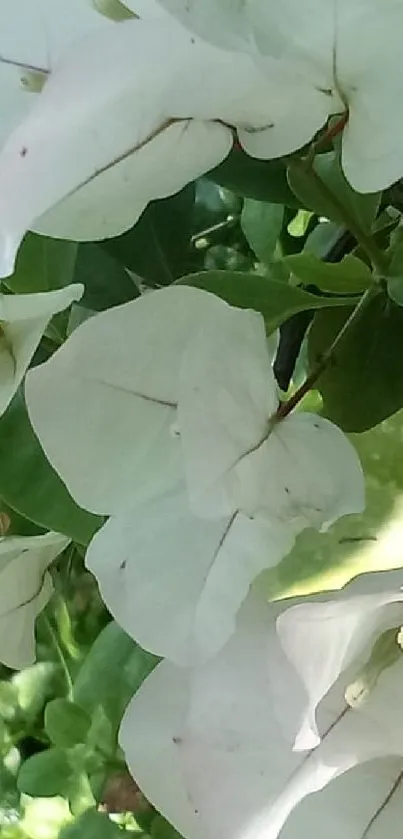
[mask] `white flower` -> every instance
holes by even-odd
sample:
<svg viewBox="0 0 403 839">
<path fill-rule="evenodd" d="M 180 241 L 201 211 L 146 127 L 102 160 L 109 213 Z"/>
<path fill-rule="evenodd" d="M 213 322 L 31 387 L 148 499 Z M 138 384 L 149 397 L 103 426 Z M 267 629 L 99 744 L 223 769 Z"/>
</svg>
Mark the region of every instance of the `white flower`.
<svg viewBox="0 0 403 839">
<path fill-rule="evenodd" d="M 35 639 L 34 630 L 36 617 L 46 605 L 52 595 L 53 589 L 52 581 L 47 569 L 54 560 L 69 544 L 69 539 L 59 534 L 50 532 L 43 535 L 30 537 L 16 536 L 5 537 L 0 540 L 0 661 L 12 669 L 22 669 L 32 664 L 35 659 Z"/>
<path fill-rule="evenodd" d="M 261 314 L 231 307 L 215 296 L 183 285 L 149 293 L 140 299 L 97 316 L 80 327 L 47 363 L 30 371 L 25 389 L 30 417 L 47 456 L 81 507 L 113 516 L 90 543 L 86 562 L 98 579 L 105 602 L 123 628 L 146 648 L 182 664 L 213 655 L 232 633 L 236 614 L 257 573 L 278 563 L 290 549 L 298 532 L 311 524 L 321 529 L 342 514 L 363 509 L 363 476 L 356 453 L 338 429 L 314 415 L 302 414 L 271 425 L 279 401 Z"/>
<path fill-rule="evenodd" d="M 279 422 L 275 416 L 279 403 L 278 391 L 272 367 L 272 354 L 266 340 L 263 318 L 257 313 L 241 313 L 234 308 L 216 309 L 202 325 L 188 347 L 182 363 L 178 403 L 178 421 L 184 452 L 184 461 L 192 506 L 196 513 L 210 517 L 220 513 L 230 515 L 239 510 L 250 516 L 267 517 L 294 524 L 298 530 L 308 526 L 325 529 L 335 520 L 346 513 L 361 512 L 364 506 L 363 475 L 356 452 L 341 431 L 330 422 L 310 413 L 295 413 Z"/>
<path fill-rule="evenodd" d="M 288 131 L 291 136 L 301 130 L 301 122 L 315 121 L 314 113 L 316 109 L 316 125 L 311 136 L 321 127 L 319 98 L 327 115 L 348 110 L 349 116 L 348 124 L 344 130 L 342 160 L 346 176 L 354 188 L 361 192 L 372 192 L 386 188 L 403 175 L 403 123 L 401 115 L 401 80 L 403 65 L 400 35 L 403 24 L 403 7 L 399 0 L 356 0 L 350 3 L 343 0 L 308 0 L 302 4 L 299 0 L 235 2 L 227 0 L 159 0 L 162 7 L 178 17 L 182 23 L 213 43 L 259 55 L 270 73 L 273 59 L 292 67 L 299 82 L 299 107 L 288 109 Z M 271 154 L 269 141 L 267 157 Z"/>
<path fill-rule="evenodd" d="M 269 72 L 257 66 L 252 56 L 218 49 L 193 36 L 167 15 L 148 20 L 131 20 L 115 23 L 79 42 L 55 68 L 30 114 L 10 136 L 0 156 L 0 271 L 4 276 L 12 271 L 16 250 L 26 229 L 33 228 L 48 235 L 77 240 L 100 239 L 120 234 L 134 223 L 150 200 L 170 195 L 222 161 L 231 149 L 235 128 L 245 150 L 264 157 L 286 153 L 304 144 L 327 118 L 328 106 L 318 94 L 309 114 L 292 133 L 288 130 L 289 112 L 299 108 L 300 94 L 299 83 L 288 67 L 273 62 Z"/>
<path fill-rule="evenodd" d="M 68 307 L 72 302 L 80 299 L 85 288 L 80 284 L 73 284 L 62 289 L 49 292 L 32 294 L 0 294 L 0 415 L 4 413 L 22 380 L 42 336 L 52 316 Z"/>
<path fill-rule="evenodd" d="M 400 836 L 402 810 L 396 792 L 403 779 L 403 660 L 398 646 L 394 665 L 389 657 L 383 670 L 380 665 L 365 704 L 352 707 L 344 699 L 344 690 L 357 665 L 360 670 L 379 634 L 403 618 L 403 593 L 395 586 L 401 575 L 386 574 L 363 578 L 329 603 L 319 601 L 295 606 L 294 632 L 287 637 L 294 642 L 299 671 L 305 673 L 305 689 L 280 644 L 275 627 L 288 622 L 287 604 L 266 604 L 252 591 L 239 613 L 236 632 L 217 656 L 201 667 L 184 669 L 163 661 L 147 678 L 129 706 L 121 728 L 120 739 L 131 773 L 148 799 L 160 810 L 187 839 L 209 835 L 212 839 L 269 839 L 311 836 L 315 839 L 344 836 L 354 839 L 375 835 Z M 322 697 L 320 712 L 320 743 L 313 751 L 300 751 L 292 748 L 295 732 L 313 695 L 317 697 L 316 677 L 322 689 L 331 672 L 335 679 L 343 669 L 342 684 Z"/>
</svg>

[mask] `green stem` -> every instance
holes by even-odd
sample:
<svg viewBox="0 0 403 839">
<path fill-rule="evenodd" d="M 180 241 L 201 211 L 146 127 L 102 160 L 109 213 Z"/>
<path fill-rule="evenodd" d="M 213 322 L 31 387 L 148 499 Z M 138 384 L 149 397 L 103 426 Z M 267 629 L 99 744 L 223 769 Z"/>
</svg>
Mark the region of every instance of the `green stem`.
<svg viewBox="0 0 403 839">
<path fill-rule="evenodd" d="M 67 687 L 67 697 L 71 702 L 73 699 L 73 683 L 66 659 L 60 644 L 56 633 L 49 619 L 44 613 L 43 618 L 48 632 L 64 673 Z"/>
<path fill-rule="evenodd" d="M 276 416 L 278 420 L 286 418 L 308 392 L 313 389 L 318 379 L 328 365 L 333 359 L 335 353 L 346 334 L 357 321 L 365 308 L 372 299 L 380 293 L 380 287 L 374 283 L 362 296 L 356 306 L 331 344 L 328 348 L 322 355 L 319 361 L 303 383 L 291 397 L 280 405 Z"/>
</svg>

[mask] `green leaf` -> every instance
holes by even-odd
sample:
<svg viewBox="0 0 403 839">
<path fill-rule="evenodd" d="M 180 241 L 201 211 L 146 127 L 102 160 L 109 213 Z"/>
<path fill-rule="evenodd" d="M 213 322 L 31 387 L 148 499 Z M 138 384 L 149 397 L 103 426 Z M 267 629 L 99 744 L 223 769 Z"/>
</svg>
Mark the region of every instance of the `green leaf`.
<svg viewBox="0 0 403 839">
<path fill-rule="evenodd" d="M 73 242 L 44 237 L 34 233 L 28 233 L 25 238 L 19 251 L 14 274 L 6 282 L 7 286 L 15 293 L 28 293 L 43 292 L 60 288 L 68 285 L 74 281 L 74 275 L 78 245 Z"/>
<path fill-rule="evenodd" d="M 363 195 L 354 191 L 346 179 L 341 168 L 338 154 L 333 151 L 316 157 L 312 167 L 331 193 L 328 197 L 312 176 L 309 163 L 305 166 L 301 161 L 291 161 L 288 168 L 288 181 L 291 188 L 306 208 L 316 213 L 319 217 L 323 216 L 340 224 L 346 224 L 344 209 L 364 233 L 370 233 L 380 206 L 381 193 L 367 194 Z M 336 201 L 336 207 L 331 199 L 334 194 Z M 342 206 L 339 209 L 337 203 Z"/>
<path fill-rule="evenodd" d="M 122 714 L 127 703 L 157 662 L 157 658 L 141 648 L 112 621 L 100 634 L 93 645 L 80 670 L 74 685 L 74 700 L 93 716 L 97 708 L 102 707 L 112 726 L 114 733 L 120 723 Z"/>
<path fill-rule="evenodd" d="M 139 291 L 134 281 L 121 263 L 107 252 L 104 248 L 95 243 L 79 244 L 75 270 L 74 281 L 85 285 L 85 292 L 79 304 L 91 310 L 101 311 L 129 301 L 139 296 Z"/>
<path fill-rule="evenodd" d="M 324 415 L 332 420 L 344 430 L 361 432 L 371 428 L 403 407 L 403 385 L 402 368 L 403 346 L 403 311 L 383 294 L 379 294 L 364 309 L 360 318 L 348 332 L 336 353 L 333 361 L 319 379 L 317 386 L 322 395 Z M 339 332 L 352 309 L 322 312 L 315 316 L 309 339 L 309 354 L 311 365 L 314 365 Z"/>
<path fill-rule="evenodd" d="M 258 258 L 263 263 L 270 263 L 273 256 L 280 233 L 282 228 L 284 216 L 284 208 L 279 204 L 274 204 L 266 203 L 252 199 L 246 199 L 244 205 L 241 216 L 241 226 L 248 243 Z"/>
<path fill-rule="evenodd" d="M 234 149 L 220 166 L 210 172 L 208 178 L 221 185 L 226 187 L 241 196 L 257 200 L 283 204 L 298 209 L 303 205 L 291 189 L 287 181 L 286 168 L 281 160 L 265 161 L 252 158 L 240 149 Z"/>
<path fill-rule="evenodd" d="M 27 759 L 22 765 L 17 778 L 17 784 L 20 792 L 35 797 L 50 797 L 58 795 L 66 795 L 73 775 L 73 770 L 69 762 L 66 752 L 58 748 L 52 748 Z"/>
<path fill-rule="evenodd" d="M 387 288 L 390 297 L 398 306 L 403 306 L 403 229 L 399 226 L 394 233 L 391 240 L 390 257 L 390 261 L 388 273 Z"/>
<path fill-rule="evenodd" d="M 63 533 L 81 544 L 86 545 L 103 522 L 101 517 L 90 514 L 76 505 L 62 482 L 47 460 L 30 423 L 22 395 L 19 392 L 13 400 L 8 409 L 0 419 L 0 495 L 8 505 L 26 518 L 44 528 Z"/>
<path fill-rule="evenodd" d="M 325 263 L 312 254 L 304 253 L 287 257 L 283 260 L 294 276 L 305 285 L 314 285 L 327 292 L 339 294 L 359 293 L 367 289 L 372 284 L 372 275 L 370 269 L 359 259 L 350 255 L 346 256 L 340 263 Z"/>
<path fill-rule="evenodd" d="M 69 748 L 79 744 L 85 743 L 91 726 L 91 718 L 87 712 L 80 706 L 63 698 L 56 698 L 47 704 L 45 710 L 44 725 L 46 733 L 55 746 L 63 748 Z"/>
<path fill-rule="evenodd" d="M 111 821 L 107 815 L 94 809 L 90 809 L 85 812 L 72 824 L 68 825 L 61 830 L 59 834 L 59 839 L 115 839 L 124 838 L 127 834 Z"/>
<path fill-rule="evenodd" d="M 242 308 L 249 308 L 261 312 L 265 320 L 268 333 L 272 332 L 292 315 L 305 310 L 347 305 L 350 301 L 344 297 L 334 298 L 316 296 L 299 288 L 277 280 L 253 274 L 238 272 L 213 271 L 198 273 L 184 277 L 180 280 L 181 284 L 197 287 L 216 294 L 231 305 Z"/>
<path fill-rule="evenodd" d="M 123 265 L 138 275 L 148 284 L 159 286 L 170 284 L 186 270 L 192 230 L 192 220 L 195 192 L 194 184 L 190 184 L 176 195 L 150 204 L 133 228 L 118 238 L 105 240 L 101 246 Z"/>
</svg>

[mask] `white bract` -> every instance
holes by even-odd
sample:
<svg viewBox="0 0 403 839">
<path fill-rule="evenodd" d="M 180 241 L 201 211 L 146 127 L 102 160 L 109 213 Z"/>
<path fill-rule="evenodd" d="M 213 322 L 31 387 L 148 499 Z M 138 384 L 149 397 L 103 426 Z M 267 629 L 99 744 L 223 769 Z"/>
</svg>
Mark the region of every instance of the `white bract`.
<svg viewBox="0 0 403 839">
<path fill-rule="evenodd" d="M 80 284 L 73 284 L 62 289 L 49 292 L 32 294 L 0 294 L 0 415 L 4 413 L 22 380 L 44 332 L 52 316 L 68 307 L 71 303 L 80 299 L 85 288 Z"/>
<path fill-rule="evenodd" d="M 278 390 L 272 367 L 273 356 L 267 343 L 263 318 L 257 314 L 226 307 L 217 311 L 203 323 L 187 349 L 181 368 L 178 407 L 178 425 L 182 439 L 185 468 L 192 507 L 201 516 L 234 515 L 238 510 L 249 516 L 292 523 L 298 531 L 309 525 L 324 530 L 335 520 L 346 513 L 361 512 L 364 506 L 363 475 L 356 452 L 342 432 L 330 422 L 310 413 L 294 413 L 280 421 L 275 416 L 279 403 Z"/>
<path fill-rule="evenodd" d="M 120 739 L 131 773 L 148 799 L 189 839 L 206 836 L 223 839 L 270 839 L 302 836 L 360 839 L 366 835 L 399 837 L 402 811 L 398 790 L 403 778 L 403 712 L 401 698 L 403 686 L 403 659 L 392 633 L 395 650 L 392 656 L 385 646 L 386 658 L 371 654 L 371 649 L 388 628 L 399 626 L 403 616 L 403 592 L 397 587 L 402 575 L 387 574 L 361 578 L 333 600 L 317 599 L 289 609 L 287 602 L 266 605 L 253 590 L 239 612 L 236 632 L 216 657 L 198 668 L 184 669 L 163 661 L 147 678 L 129 706 L 121 728 Z M 317 748 L 306 752 L 292 746 L 296 731 L 320 694 Z M 344 695 L 351 679 L 361 675 L 369 658 L 365 672 L 372 675 L 364 702 L 347 702 Z M 287 657 L 281 642 L 286 643 Z"/>
<path fill-rule="evenodd" d="M 32 664 L 35 659 L 35 636 L 34 631 L 36 617 L 46 605 L 52 595 L 53 587 L 48 567 L 69 543 L 69 539 L 57 533 L 48 532 L 44 535 L 29 537 L 11 536 L 0 539 L 0 662 L 13 669 L 22 669 Z"/>
<path fill-rule="evenodd" d="M 148 649 L 180 663 L 204 659 L 216 652 L 232 633 L 236 614 L 252 581 L 262 569 L 273 566 L 291 550 L 296 534 L 308 525 L 322 529 L 344 513 L 362 511 L 364 500 L 362 471 L 355 450 L 336 427 L 315 415 L 299 414 L 280 422 L 272 420 L 278 406 L 278 395 L 261 314 L 234 308 L 209 293 L 183 286 L 161 290 L 92 318 L 79 328 L 48 362 L 28 373 L 26 392 L 29 415 L 47 456 L 81 507 L 113 516 L 94 538 L 87 553 L 87 564 L 98 579 L 106 604 L 127 632 Z"/>
<path fill-rule="evenodd" d="M 349 110 L 349 122 L 344 130 L 342 159 L 345 175 L 357 191 L 370 192 L 384 189 L 403 176 L 403 125 L 401 106 L 403 61 L 400 36 L 403 24 L 403 7 L 400 0 L 327 0 L 305 0 L 283 0 L 279 3 L 262 0 L 209 0 L 202 3 L 197 0 L 159 0 L 162 7 L 177 17 L 187 27 L 213 43 L 259 55 L 268 73 L 274 59 L 292 68 L 299 83 L 299 109 L 289 109 L 288 129 L 291 136 L 301 130 L 301 122 L 316 121 L 312 134 L 321 127 L 319 99 L 327 115 Z"/>
<path fill-rule="evenodd" d="M 222 161 L 231 149 L 235 129 L 245 150 L 256 156 L 269 157 L 292 151 L 307 142 L 327 117 L 328 105 L 318 94 L 307 117 L 290 133 L 289 128 L 290 109 L 295 114 L 301 102 L 299 81 L 286 65 L 273 62 L 268 72 L 246 53 L 223 51 L 190 34 L 169 16 L 146 20 L 128 20 L 94 33 L 72 48 L 53 72 L 31 112 L 10 137 L 0 157 L 0 273 L 12 273 L 16 250 L 26 229 L 31 228 L 49 235 L 77 240 L 95 240 L 117 235 L 133 225 L 150 200 L 170 195 Z"/>
<path fill-rule="evenodd" d="M 54 68 L 61 56 L 71 45 L 74 41 L 96 28 L 105 26 L 106 22 L 82 0 L 19 0 L 3 1 L 0 6 L 0 147 L 10 133 L 33 105 L 49 74 Z"/>
</svg>

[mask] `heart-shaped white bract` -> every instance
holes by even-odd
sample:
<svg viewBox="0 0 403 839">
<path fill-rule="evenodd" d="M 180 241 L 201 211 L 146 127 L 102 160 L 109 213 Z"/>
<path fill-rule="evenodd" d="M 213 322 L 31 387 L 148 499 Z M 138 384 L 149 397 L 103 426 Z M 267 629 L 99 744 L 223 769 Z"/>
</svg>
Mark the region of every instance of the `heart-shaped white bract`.
<svg viewBox="0 0 403 839">
<path fill-rule="evenodd" d="M 244 50 L 259 57 L 269 73 L 273 59 L 292 69 L 299 84 L 299 107 L 289 113 L 288 130 L 290 134 L 300 130 L 301 121 L 312 119 L 314 107 L 319 108 L 319 98 L 328 115 L 337 112 L 349 111 L 349 121 L 343 132 L 342 157 L 344 171 L 353 188 L 360 192 L 373 192 L 384 189 L 403 176 L 403 122 L 401 110 L 403 59 L 400 36 L 403 24 L 403 7 L 399 0 L 326 0 L 283 0 L 279 3 L 262 0 L 205 0 L 158 0 L 162 6 L 189 28 L 211 42 L 228 48 Z"/>
<path fill-rule="evenodd" d="M 298 108 L 300 99 L 299 82 L 288 68 L 273 61 L 269 73 L 248 54 L 221 50 L 188 33 L 181 25 L 166 15 L 154 19 L 125 21 L 110 25 L 75 44 L 52 73 L 26 120 L 11 134 L 0 156 L 0 273 L 5 276 L 12 271 L 17 248 L 28 227 L 51 236 L 81 240 L 95 240 L 117 235 L 134 224 L 150 200 L 170 195 L 221 162 L 231 149 L 235 129 L 245 150 L 256 156 L 269 157 L 289 152 L 304 144 L 327 118 L 328 106 L 319 95 L 294 135 L 287 130 L 290 112 Z"/>
<path fill-rule="evenodd" d="M 403 780 L 403 711 L 400 699 L 403 686 L 403 656 L 396 644 L 396 658 L 379 669 L 364 704 L 349 705 L 343 696 L 353 664 L 359 667 L 371 641 L 403 615 L 402 590 L 387 591 L 387 586 L 399 581 L 388 574 L 364 577 L 334 601 L 319 599 L 290 607 L 288 603 L 267 604 L 252 590 L 239 613 L 236 631 L 218 655 L 201 667 L 184 669 L 163 661 L 147 679 L 129 705 L 119 736 L 132 774 L 148 799 L 188 839 L 207 836 L 225 839 L 275 839 L 279 835 L 292 839 L 309 835 L 320 838 L 327 831 L 335 839 L 341 835 L 359 839 L 374 829 L 374 836 L 381 836 L 383 826 L 394 839 L 398 838 L 398 819 L 403 810 L 397 792 Z M 307 752 L 292 748 L 294 735 L 312 700 L 325 687 L 321 667 L 325 669 L 325 680 L 331 671 L 335 681 L 343 669 L 341 684 L 322 694 L 319 712 L 317 748 Z M 296 655 L 291 665 L 275 627 L 289 626 L 288 618 L 304 609 L 303 618 L 294 620 L 293 644 Z M 341 654 L 336 646 L 341 640 Z"/>
<path fill-rule="evenodd" d="M 48 567 L 67 546 L 70 540 L 61 534 L 49 532 L 43 535 L 29 537 L 11 536 L 0 539 L 0 662 L 13 669 L 22 669 L 31 665 L 35 659 L 35 621 L 37 616 L 47 604 L 53 592 L 53 586 Z"/>
<path fill-rule="evenodd" d="M 274 417 L 279 402 L 261 314 L 234 308 L 213 295 L 185 286 L 171 286 L 99 315 L 81 325 L 49 361 L 29 372 L 25 391 L 30 418 L 46 454 L 77 502 L 91 511 L 113 516 L 94 538 L 87 553 L 87 564 L 99 581 L 105 603 L 125 630 L 147 649 L 181 664 L 194 663 L 214 655 L 232 634 L 237 613 L 253 579 L 264 569 L 275 565 L 289 552 L 299 531 L 311 525 L 321 529 L 343 514 L 362 510 L 364 503 L 363 474 L 354 448 L 334 425 L 311 414 L 298 414 L 280 422 Z"/>
<path fill-rule="evenodd" d="M 49 292 L 30 294 L 0 294 L 0 415 L 5 411 L 21 382 L 44 332 L 53 315 L 65 309 L 73 303 L 81 298 L 84 288 L 81 284 L 73 284 L 62 289 Z"/>
</svg>

